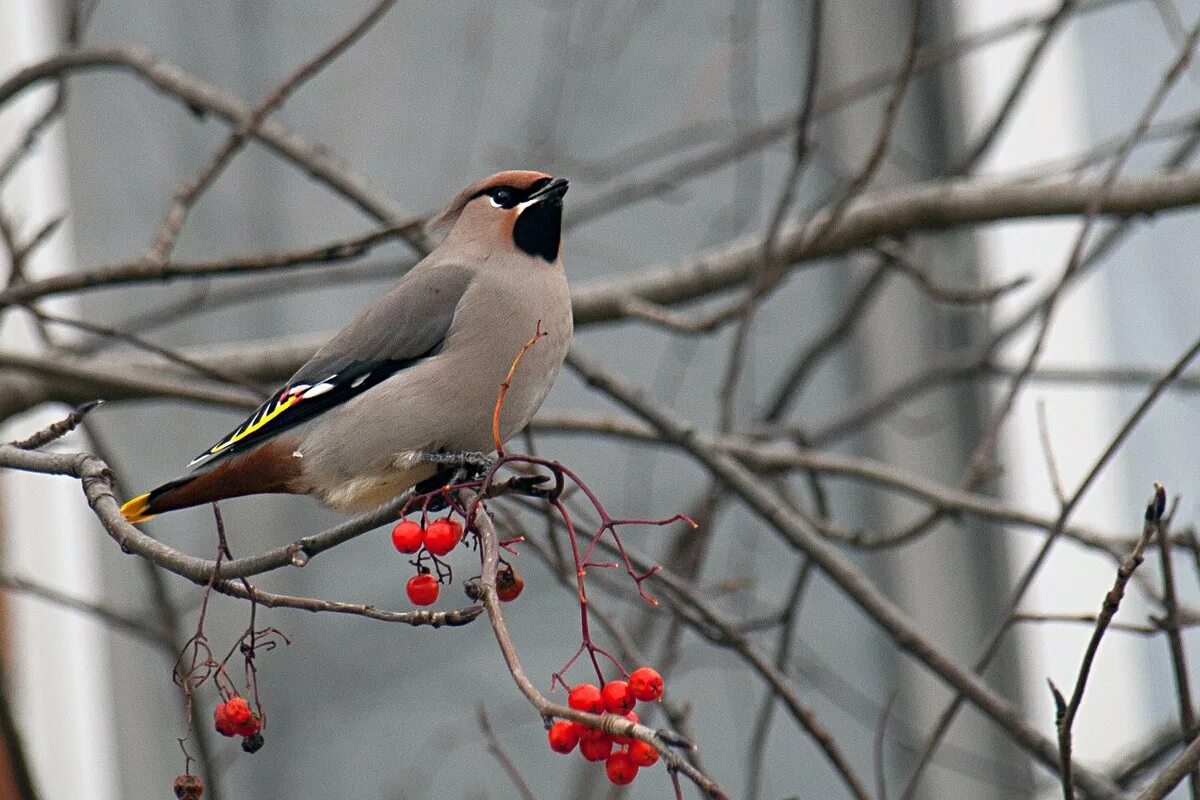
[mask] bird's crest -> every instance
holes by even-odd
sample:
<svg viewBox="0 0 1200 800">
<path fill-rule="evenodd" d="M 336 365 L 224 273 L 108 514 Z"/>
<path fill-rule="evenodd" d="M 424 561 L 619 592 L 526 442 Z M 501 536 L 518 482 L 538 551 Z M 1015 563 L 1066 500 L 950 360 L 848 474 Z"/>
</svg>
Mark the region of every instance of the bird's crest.
<svg viewBox="0 0 1200 800">
<path fill-rule="evenodd" d="M 501 186 L 508 186 L 521 190 L 526 190 L 534 183 L 540 180 L 549 180 L 551 176 L 541 172 L 528 170 L 509 170 L 493 174 L 470 185 L 457 194 L 446 207 L 428 222 L 427 229 L 432 232 L 438 232 L 450 229 L 461 214 L 467 203 L 490 189 Z"/>
</svg>

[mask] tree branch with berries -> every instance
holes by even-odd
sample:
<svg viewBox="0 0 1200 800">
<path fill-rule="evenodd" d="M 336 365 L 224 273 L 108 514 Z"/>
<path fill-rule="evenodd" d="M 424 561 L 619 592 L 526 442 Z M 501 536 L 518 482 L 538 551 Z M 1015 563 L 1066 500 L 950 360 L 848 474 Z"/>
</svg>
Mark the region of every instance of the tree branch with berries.
<svg viewBox="0 0 1200 800">
<path fill-rule="evenodd" d="M 755 3 L 730 6 L 730 42 L 716 42 L 692 91 L 698 109 L 726 74 L 730 107 L 642 132 L 600 125 L 555 94 L 547 119 L 528 119 L 537 143 L 504 158 L 556 166 L 574 181 L 564 223 L 581 267 L 570 272 L 577 343 L 561 381 L 579 406 L 540 411 L 520 443 L 495 441 L 496 454 L 426 453 L 446 479 L 320 531 L 280 531 L 252 552 L 220 516 L 180 531 L 129 526 L 120 515 L 121 477 L 136 471 L 96 417 L 164 407 L 246 411 L 309 359 L 326 333 L 227 341 L 239 308 L 311 312 L 288 293 L 360 287 L 392 279 L 430 249 L 420 215 L 378 186 L 394 180 L 395 163 L 414 163 L 411 191 L 492 158 L 454 137 L 436 170 L 427 170 L 426 137 L 352 159 L 312 134 L 330 128 L 311 108 L 362 105 L 359 86 L 323 91 L 315 77 L 335 61 L 364 86 L 376 67 L 340 59 L 395 3 L 380 0 L 290 73 L 253 101 L 138 45 L 85 43 L 88 3 L 68 3 L 73 21 L 60 51 L 0 75 L 2 122 L 43 86 L 50 102 L 14 129 L 0 156 L 0 251 L 8 268 L 0 293 L 2 330 L 28 331 L 0 345 L 0 419 L 15 424 L 0 469 L 74 479 L 112 547 L 133 556 L 138 580 L 112 576 L 112 595 L 153 609 L 144 617 L 7 569 L 0 586 L 73 610 L 167 654 L 153 669 L 180 703 L 166 712 L 183 756 L 176 797 L 210 800 L 220 793 L 225 752 L 269 760 L 285 731 L 268 678 L 282 661 L 323 655 L 284 623 L 330 613 L 415 639 L 486 621 L 518 690 L 521 720 L 545 723 L 545 748 L 523 752 L 489 727 L 515 765 L 579 763 L 577 796 L 597 780 L 623 786 L 650 774 L 669 774 L 675 794 L 763 796 L 809 791 L 814 776 L 855 800 L 933 793 L 934 769 L 958 782 L 1027 796 L 1052 783 L 1065 796 L 1162 798 L 1183 782 L 1200 798 L 1200 764 L 1188 633 L 1200 620 L 1185 580 L 1200 571 L 1195 525 L 1159 492 L 1138 536 L 1139 492 L 1113 480 L 1104 495 L 1125 501 L 1085 519 L 1078 513 L 1101 479 L 1188 444 L 1186 424 L 1162 418 L 1165 397 L 1200 392 L 1194 365 L 1200 345 L 1170 303 L 1187 295 L 1162 217 L 1191 218 L 1200 204 L 1196 113 L 1165 118 L 1162 101 L 1181 86 L 1200 33 L 1163 4 L 1081 0 L 956 35 L 931 22 L 927 3 L 880 7 L 850 36 L 826 3 L 807 4 L 795 69 L 770 85 L 798 87 L 790 109 L 756 108 L 783 58 L 756 59 L 767 32 Z M 1016 172 L 985 168 L 1043 78 L 1044 58 L 1064 31 L 1100 28 L 1106 14 L 1149 15 L 1167 31 L 1136 75 L 1145 95 L 1108 123 L 1120 135 Z M 138 112 L 108 121 L 179 135 L 174 112 L 221 127 L 221 144 L 195 169 L 149 188 L 130 182 L 128 198 L 159 192 L 164 211 L 131 234 L 108 208 L 126 192 L 38 216 L 18 181 L 64 123 L 102 132 L 111 102 L 77 103 L 109 80 Z M 308 181 L 330 230 L 230 249 L 231 235 L 205 238 L 192 219 L 220 181 L 257 182 L 276 167 Z M 1137 709 L 1150 725 L 1110 731 L 1104 759 L 1088 754 L 1085 709 L 1128 699 L 1130 677 L 1111 678 L 1114 638 L 1162 638 L 1160 669 L 1173 702 Z M 966 140 L 945 125 L 963 109 L 925 106 L 942 76 L 1024 36 L 1035 39 L 1000 102 Z M 1111 280 L 1118 299 L 1105 309 L 1139 360 L 1085 364 L 1051 355 L 1066 307 L 1096 317 L 1083 288 Z M 962 242 L 997 227 L 1044 233 L 1052 219 L 1077 223 L 1062 264 L 1037 261 L 991 275 Z M 398 551 L 400 581 L 386 603 L 344 580 L 326 591 L 287 589 L 289 579 L 357 544 L 371 553 Z M 587 12 L 588 32 L 546 50 L 546 76 L 575 75 L 598 51 L 626 74 L 658 75 L 620 26 Z M 759 696 L 753 729 L 713 728 L 697 698 L 695 665 L 718 661 Z M 1037 433 L 1017 422 L 1019 406 L 1066 390 L 1071 407 L 1137 401 L 1101 435 L 1058 438 L 1066 417 L 1047 410 Z M 480 81 L 483 58 L 463 71 L 461 131 L 479 128 L 478 106 L 532 107 L 557 80 Z M 522 658 L 504 615 L 561 602 L 571 614 L 549 666 Z M 1056 712 L 1018 630 L 1091 633 L 1053 678 L 1076 689 Z M 1051 504 L 997 485 L 1017 468 L 1005 447 L 1031 439 L 1044 451 Z M 1071 609 L 1037 606 L 1030 587 L 1059 580 L 1067 557 L 1117 574 L 1117 584 L 1070 587 Z M 47 253 L 79 216 L 78 270 Z M 526 351 L 540 346 L 536 330 L 498 389 L 494 425 Z M 473 20 L 481 54 L 507 27 Z M 739 748 L 719 777 L 705 762 L 715 748 Z M 802 770 L 776 753 L 798 743 L 814 753 Z M 15 725 L 1 725 L 9 759 L 24 760 Z M 60 418 L 48 427 L 20 416 L 49 404 Z M 844 65 L 846 41 L 881 63 Z M 476 103 L 475 86 L 508 92 L 503 102 Z M 1118 274 L 1118 244 L 1145 246 Z M 303 86 L 318 102 L 277 111 Z M 216 606 L 234 610 L 234 627 L 220 632 Z M 396 138 L 363 117 L 370 141 Z M 136 93 L 147 87 L 167 101 L 153 106 Z M 953 725 L 966 708 L 980 724 Z M 116 254 L 96 263 L 97 241 Z"/>
</svg>

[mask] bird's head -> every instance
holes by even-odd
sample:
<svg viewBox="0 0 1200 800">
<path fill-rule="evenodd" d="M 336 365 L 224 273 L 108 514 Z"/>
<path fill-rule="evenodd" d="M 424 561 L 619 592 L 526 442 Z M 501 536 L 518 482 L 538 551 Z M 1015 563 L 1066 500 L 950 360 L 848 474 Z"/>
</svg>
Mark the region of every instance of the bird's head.
<svg viewBox="0 0 1200 800">
<path fill-rule="evenodd" d="M 432 229 L 448 229 L 447 242 L 453 240 L 461 246 L 484 249 L 494 253 L 496 249 L 511 248 L 528 256 L 555 263 L 559 256 L 562 214 L 562 199 L 568 188 L 567 180 L 535 171 L 511 170 L 494 174 L 469 186 L 457 195 L 430 223 Z"/>
</svg>

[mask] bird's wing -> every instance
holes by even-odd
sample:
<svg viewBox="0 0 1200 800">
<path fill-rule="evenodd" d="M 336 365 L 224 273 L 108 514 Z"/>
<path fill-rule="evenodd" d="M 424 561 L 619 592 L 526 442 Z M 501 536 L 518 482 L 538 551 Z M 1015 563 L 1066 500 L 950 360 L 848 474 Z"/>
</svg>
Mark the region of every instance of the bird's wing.
<svg viewBox="0 0 1200 800">
<path fill-rule="evenodd" d="M 247 451 L 280 433 L 312 419 L 366 391 L 395 374 L 437 354 L 443 346 L 459 302 L 471 280 L 472 270 L 444 263 L 431 268 L 424 263 L 411 271 L 397 286 L 371 304 L 308 361 L 248 419 L 190 462 L 191 469 L 207 466 L 219 459 Z"/>
</svg>

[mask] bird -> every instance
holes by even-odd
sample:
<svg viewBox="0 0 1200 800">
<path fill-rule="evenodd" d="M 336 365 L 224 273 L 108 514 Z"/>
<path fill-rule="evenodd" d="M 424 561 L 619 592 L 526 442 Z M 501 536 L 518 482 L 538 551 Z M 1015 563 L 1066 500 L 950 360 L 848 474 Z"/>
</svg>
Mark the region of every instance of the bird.
<svg viewBox="0 0 1200 800">
<path fill-rule="evenodd" d="M 429 224 L 431 231 L 447 231 L 441 242 L 389 290 L 369 304 L 240 425 L 190 462 L 189 473 L 125 502 L 120 510 L 129 523 L 139 523 L 161 513 L 246 495 L 268 493 L 309 494 L 334 511 L 353 513 L 369 510 L 446 470 L 426 454 L 490 453 L 494 448 L 492 418 L 500 388 L 522 352 L 504 399 L 497 431 L 504 442 L 524 429 L 546 397 L 565 358 L 573 330 L 571 302 L 561 255 L 561 221 L 568 180 L 532 170 L 507 170 L 463 188 Z"/>
</svg>

